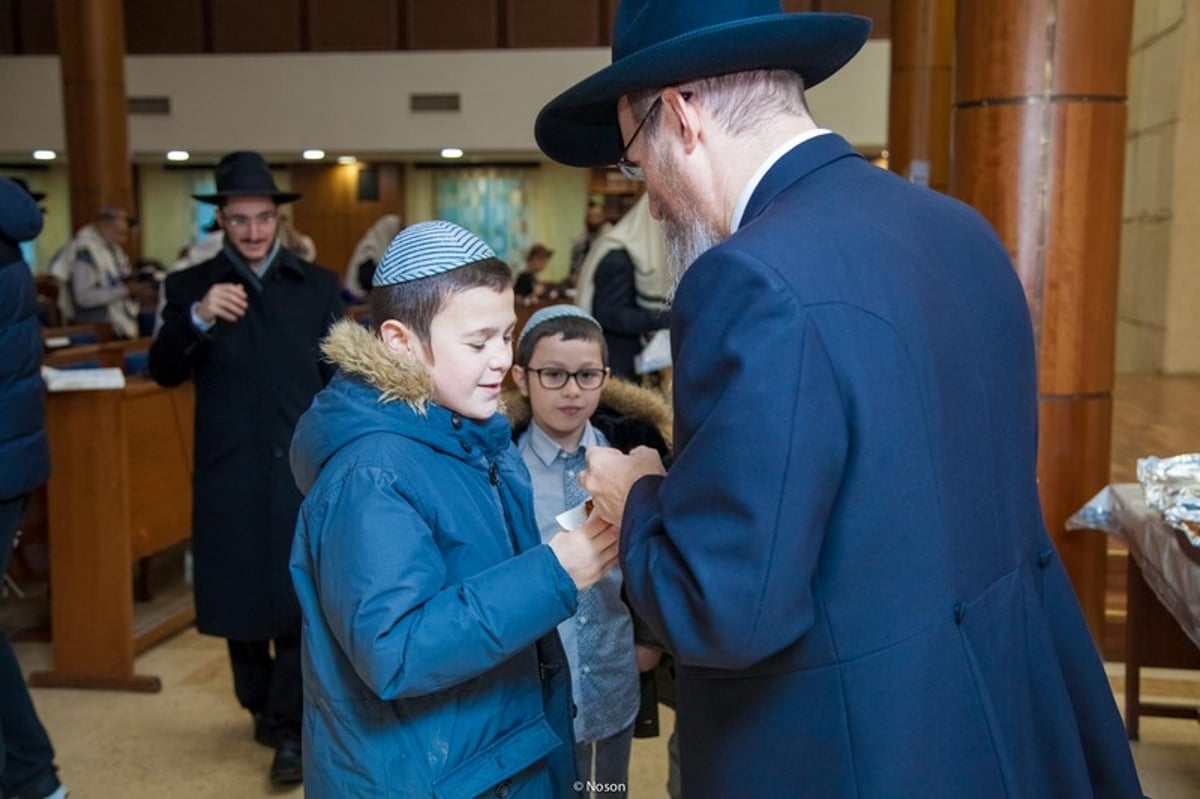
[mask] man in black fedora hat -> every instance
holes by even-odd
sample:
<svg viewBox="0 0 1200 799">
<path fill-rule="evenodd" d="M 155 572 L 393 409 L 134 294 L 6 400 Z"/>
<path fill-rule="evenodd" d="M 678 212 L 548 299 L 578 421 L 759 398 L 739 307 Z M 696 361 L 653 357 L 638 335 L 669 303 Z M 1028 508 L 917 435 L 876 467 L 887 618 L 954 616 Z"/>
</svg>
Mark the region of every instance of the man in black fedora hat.
<svg viewBox="0 0 1200 799">
<path fill-rule="evenodd" d="M 175 386 L 192 377 L 196 392 L 192 538 L 197 629 L 228 639 L 236 697 L 253 714 L 255 739 L 276 749 L 269 776 L 278 784 L 301 781 L 300 724 L 302 709 L 299 612 L 288 569 L 293 530 L 302 498 L 293 481 L 287 458 L 294 425 L 333 372 L 320 358 L 318 343 L 341 312 L 338 277 L 282 248 L 277 235 L 279 206 L 301 196 L 278 190 L 265 160 L 255 152 L 236 152 L 222 158 L 215 170 L 216 192 L 193 197 L 217 206 L 217 219 L 224 232 L 224 247 L 214 258 L 167 277 L 161 326 L 149 354 L 150 373 L 160 385 Z"/>
<path fill-rule="evenodd" d="M 535 125 L 538 143 L 551 158 L 577 166 L 613 165 L 646 182 L 653 214 L 663 220 L 679 279 L 672 311 L 676 457 L 667 475 L 653 453 L 590 449 L 582 481 L 603 517 L 622 526 L 621 561 L 630 601 L 675 654 L 684 797 L 1141 796 L 1113 696 L 1069 582 L 1043 524 L 1036 481 L 1037 395 L 1034 339 L 1023 289 L 997 236 L 972 208 L 869 165 L 841 136 L 818 127 L 806 109 L 805 90 L 833 75 L 867 41 L 869 21 L 839 14 L 783 14 L 778 0 L 621 0 L 614 25 L 612 64 L 563 92 L 542 110 Z"/>
</svg>

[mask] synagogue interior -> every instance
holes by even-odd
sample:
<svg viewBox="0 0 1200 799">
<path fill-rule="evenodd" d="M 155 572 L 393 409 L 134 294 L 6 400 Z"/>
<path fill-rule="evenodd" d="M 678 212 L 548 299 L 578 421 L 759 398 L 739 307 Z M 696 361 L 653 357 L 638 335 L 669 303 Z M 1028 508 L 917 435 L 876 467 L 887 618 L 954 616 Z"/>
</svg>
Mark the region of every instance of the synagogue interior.
<svg viewBox="0 0 1200 799">
<path fill-rule="evenodd" d="M 0 176 L 23 180 L 45 215 L 40 235 L 20 246 L 36 282 L 43 343 L 51 478 L 30 495 L 4 579 L 0 616 L 53 747 L 62 783 L 77 797 L 303 796 L 303 787 L 268 780 L 269 751 L 254 740 L 235 694 L 224 640 L 196 632 L 192 585 L 193 387 L 160 387 L 147 374 L 147 356 L 161 321 L 163 279 L 214 255 L 215 205 L 194 199 L 220 190 L 217 164 L 236 150 L 260 152 L 279 191 L 300 195 L 279 209 L 280 241 L 336 275 L 347 317 L 368 317 L 362 248 L 371 231 L 445 218 L 474 232 L 537 288 L 517 301 L 517 319 L 576 297 L 574 250 L 589 241 L 589 209 L 604 227 L 619 222 L 645 190 L 615 167 L 572 168 L 547 159 L 534 139 L 534 121 L 545 102 L 610 62 L 616 0 L 0 0 Z M 1200 537 L 1177 533 L 1141 502 L 1139 461 L 1200 452 L 1200 181 L 1200 0 L 783 0 L 784 11 L 852 13 L 872 19 L 871 39 L 844 69 L 806 94 L 812 116 L 881 169 L 973 205 L 1001 235 L 1029 299 L 1038 354 L 1039 486 L 1044 516 L 1104 664 L 1146 795 L 1161 799 L 1200 796 Z M 116 219 L 128 226 L 120 245 L 138 284 L 130 330 L 75 314 L 56 260 L 82 227 Z M 660 704 L 658 736 L 633 739 L 629 795 L 667 797 L 668 744 L 675 712 Z M 636 378 L 670 399 L 670 367 Z M 1153 553 L 1135 528 L 1160 537 Z M 1081 511 L 1105 507 L 1104 523 Z"/>
</svg>

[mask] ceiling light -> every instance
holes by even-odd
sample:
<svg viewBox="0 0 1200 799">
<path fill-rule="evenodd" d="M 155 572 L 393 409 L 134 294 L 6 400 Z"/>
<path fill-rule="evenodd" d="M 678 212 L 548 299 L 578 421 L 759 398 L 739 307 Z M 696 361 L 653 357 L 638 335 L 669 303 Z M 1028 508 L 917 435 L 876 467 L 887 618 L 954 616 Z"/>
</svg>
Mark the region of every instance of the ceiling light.
<svg viewBox="0 0 1200 799">
<path fill-rule="evenodd" d="M 322 160 L 325 156 L 325 151 L 318 149 L 308 149 L 303 151 L 302 156 L 305 160 Z"/>
<path fill-rule="evenodd" d="M 355 156 L 349 155 L 345 155 L 337 157 L 337 163 L 343 165 L 351 165 L 355 164 L 359 161 Z"/>
<path fill-rule="evenodd" d="M 34 150 L 32 155 L 35 160 L 48 161 L 56 159 L 57 154 L 54 150 L 44 149 Z"/>
<path fill-rule="evenodd" d="M 183 162 L 189 160 L 190 154 L 184 150 L 171 150 L 166 153 L 166 160 L 174 162 Z"/>
<path fill-rule="evenodd" d="M 455 147 L 446 147 L 441 150 L 440 154 L 443 159 L 454 159 L 463 158 L 464 152 L 462 149 Z"/>
</svg>

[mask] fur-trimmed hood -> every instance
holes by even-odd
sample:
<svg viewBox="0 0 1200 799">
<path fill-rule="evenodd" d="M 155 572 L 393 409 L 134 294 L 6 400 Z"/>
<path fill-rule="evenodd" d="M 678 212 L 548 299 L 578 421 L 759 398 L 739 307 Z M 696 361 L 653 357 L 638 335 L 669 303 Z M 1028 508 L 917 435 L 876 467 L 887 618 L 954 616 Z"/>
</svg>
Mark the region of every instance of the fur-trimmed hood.
<svg viewBox="0 0 1200 799">
<path fill-rule="evenodd" d="M 344 373 L 378 389 L 380 402 L 404 401 L 420 413 L 424 413 L 431 398 L 432 385 L 427 372 L 415 359 L 400 359 L 389 354 L 379 336 L 353 320 L 345 319 L 334 324 L 321 344 L 321 350 L 325 360 L 335 365 Z"/>
<path fill-rule="evenodd" d="M 427 449 L 458 460 L 481 464 L 484 469 L 511 446 L 511 432 L 506 418 L 500 412 L 483 422 L 465 418 L 432 401 L 432 384 L 423 367 L 416 360 L 397 358 L 387 352 L 377 335 L 351 320 L 337 322 L 320 345 L 325 358 L 340 369 L 331 383 L 318 394 L 297 425 L 291 448 L 291 467 L 301 493 L 307 493 L 326 464 L 345 449 L 380 451 L 380 436 L 402 437 L 418 443 L 422 452 Z"/>
<path fill-rule="evenodd" d="M 618 449 L 629 449 L 610 435 L 611 425 L 604 424 L 604 420 L 618 420 L 640 424 L 642 429 L 650 428 L 657 432 L 668 450 L 672 447 L 673 414 L 669 403 L 659 392 L 639 386 L 619 378 L 611 377 L 602 390 L 600 405 L 592 420 Z M 507 415 L 516 438 L 529 426 L 531 418 L 531 407 L 527 399 L 515 389 L 505 392 L 503 410 Z M 648 440 L 630 443 L 644 443 L 649 446 L 656 446 Z"/>
</svg>

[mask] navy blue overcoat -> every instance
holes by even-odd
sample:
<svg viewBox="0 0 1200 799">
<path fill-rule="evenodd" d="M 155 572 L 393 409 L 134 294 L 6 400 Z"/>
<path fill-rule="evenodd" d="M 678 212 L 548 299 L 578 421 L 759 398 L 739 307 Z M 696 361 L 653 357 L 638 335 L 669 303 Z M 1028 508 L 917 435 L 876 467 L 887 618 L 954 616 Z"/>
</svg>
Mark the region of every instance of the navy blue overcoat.
<svg viewBox="0 0 1200 799">
<path fill-rule="evenodd" d="M 696 261 L 681 281 L 672 315 L 676 458 L 667 478 L 643 477 L 629 495 L 622 532 L 622 566 L 632 604 L 670 646 L 679 661 L 677 701 L 685 797 L 705 797 L 1139 797 L 1141 793 L 1113 697 L 1064 570 L 1044 526 L 1036 483 L 1037 395 L 1034 339 L 1022 286 L 999 239 L 977 212 L 950 198 L 907 182 L 864 161 L 832 133 L 801 143 L 774 165 L 754 191 L 739 231 Z"/>
</svg>

